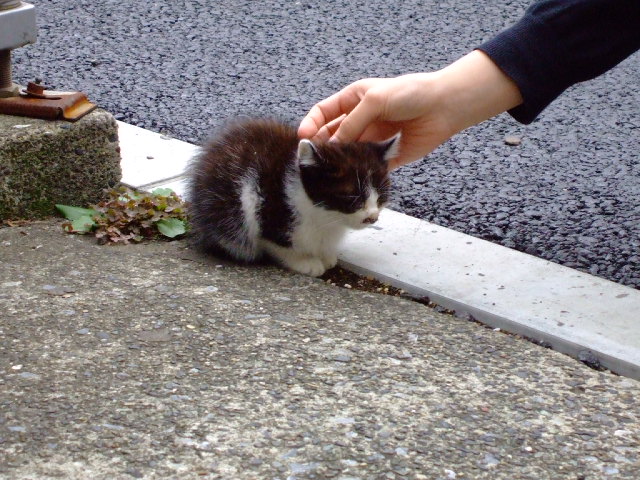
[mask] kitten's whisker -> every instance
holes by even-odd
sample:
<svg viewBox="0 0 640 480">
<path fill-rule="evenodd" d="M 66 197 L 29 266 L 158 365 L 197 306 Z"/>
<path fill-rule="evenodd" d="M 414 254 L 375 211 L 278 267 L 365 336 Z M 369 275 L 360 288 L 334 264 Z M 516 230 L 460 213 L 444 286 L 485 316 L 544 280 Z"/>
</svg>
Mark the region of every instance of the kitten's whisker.
<svg viewBox="0 0 640 480">
<path fill-rule="evenodd" d="M 320 228 L 324 228 L 329 226 L 333 224 L 341 222 L 341 220 L 340 219 L 336 219 L 331 221 L 330 221 L 321 225 L 320 224 Z"/>
</svg>

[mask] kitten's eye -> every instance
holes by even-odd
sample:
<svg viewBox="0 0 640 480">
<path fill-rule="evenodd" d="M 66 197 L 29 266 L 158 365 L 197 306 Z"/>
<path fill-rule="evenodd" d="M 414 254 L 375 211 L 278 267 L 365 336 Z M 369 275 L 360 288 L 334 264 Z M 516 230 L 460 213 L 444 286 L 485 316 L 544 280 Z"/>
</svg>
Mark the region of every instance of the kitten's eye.
<svg viewBox="0 0 640 480">
<path fill-rule="evenodd" d="M 364 201 L 359 195 L 347 195 L 339 197 L 343 200 L 343 201 L 353 205 L 360 205 L 365 202 Z"/>
<path fill-rule="evenodd" d="M 358 195 L 340 194 L 339 195 L 338 193 L 337 198 L 344 200 L 346 200 L 355 201 L 357 200 L 361 197 Z"/>
<path fill-rule="evenodd" d="M 364 200 L 361 195 L 355 194 L 336 194 L 334 197 L 339 205 L 339 209 L 346 212 L 354 212 L 360 209 L 364 204 Z"/>
</svg>

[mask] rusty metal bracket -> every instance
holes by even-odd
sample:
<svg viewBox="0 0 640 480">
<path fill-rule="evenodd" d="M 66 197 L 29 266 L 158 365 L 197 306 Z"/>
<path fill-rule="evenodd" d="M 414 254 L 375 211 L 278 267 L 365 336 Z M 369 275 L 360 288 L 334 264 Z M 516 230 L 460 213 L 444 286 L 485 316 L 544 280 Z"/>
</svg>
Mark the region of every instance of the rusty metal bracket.
<svg viewBox="0 0 640 480">
<path fill-rule="evenodd" d="M 29 83 L 26 89 L 22 89 L 12 81 L 11 68 L 11 50 L 36 41 L 36 19 L 34 6 L 19 0 L 0 0 L 0 114 L 5 114 L 47 119 L 51 120 L 60 119 L 75 121 L 96 108 L 96 104 L 90 103 L 85 94 L 81 92 L 63 92 L 45 91 L 46 87 L 40 84 L 38 80 Z"/>
<path fill-rule="evenodd" d="M 75 121 L 95 109 L 97 105 L 89 101 L 85 93 L 79 92 L 68 92 L 46 91 L 46 87 L 36 82 L 29 82 L 27 89 L 20 89 L 20 95 L 0 99 L 0 114 L 5 114 L 52 120 L 61 119 L 71 121 Z"/>
</svg>

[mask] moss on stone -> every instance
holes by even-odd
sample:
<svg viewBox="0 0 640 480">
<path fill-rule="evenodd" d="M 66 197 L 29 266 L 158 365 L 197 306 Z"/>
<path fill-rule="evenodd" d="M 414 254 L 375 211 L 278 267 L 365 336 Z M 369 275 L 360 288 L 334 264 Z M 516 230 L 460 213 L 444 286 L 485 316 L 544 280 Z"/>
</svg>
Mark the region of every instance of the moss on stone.
<svg viewBox="0 0 640 480">
<path fill-rule="evenodd" d="M 54 214 L 56 203 L 79 205 L 94 203 L 102 199 L 104 190 L 117 184 L 121 177 L 120 158 L 117 133 L 117 124 L 110 114 L 102 110 L 96 110 L 77 122 L 49 121 L 20 117 L 0 115 L 0 219 L 19 218 L 41 218 Z"/>
</svg>

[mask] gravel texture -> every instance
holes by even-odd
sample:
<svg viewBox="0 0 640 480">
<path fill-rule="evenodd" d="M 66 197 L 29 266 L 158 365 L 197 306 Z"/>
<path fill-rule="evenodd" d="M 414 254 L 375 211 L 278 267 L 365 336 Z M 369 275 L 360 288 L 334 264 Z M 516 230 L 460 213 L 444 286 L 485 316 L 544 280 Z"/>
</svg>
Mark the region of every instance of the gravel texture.
<svg viewBox="0 0 640 480">
<path fill-rule="evenodd" d="M 36 45 L 14 51 L 15 77 L 21 83 L 38 76 L 57 88 L 83 90 L 118 119 L 200 144 L 215 126 L 238 114 L 275 115 L 296 124 L 313 104 L 351 81 L 368 76 L 391 76 L 414 71 L 429 71 L 445 66 L 519 18 L 529 1 L 388 2 L 383 0 L 326 2 L 171 1 L 139 2 L 131 0 L 77 1 L 54 0 L 38 2 L 39 41 Z M 435 151 L 427 160 L 399 169 L 394 175 L 397 192 L 393 207 L 403 212 L 640 289 L 640 79 L 640 55 L 636 54 L 602 77 L 570 89 L 530 126 L 519 125 L 506 114 L 465 131 Z"/>
<path fill-rule="evenodd" d="M 114 247 L 98 246 L 93 238 L 63 234 L 59 222 L 39 222 L 11 228 L 0 227 L 0 313 L 0 479 L 205 479 L 473 480 L 529 480 L 640 479 L 640 382 L 593 370 L 565 355 L 401 298 L 347 289 L 271 267 L 247 268 L 205 259 L 186 249 L 183 241 Z"/>
</svg>

